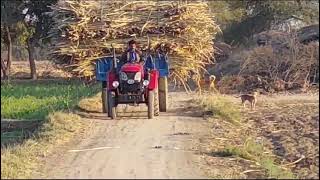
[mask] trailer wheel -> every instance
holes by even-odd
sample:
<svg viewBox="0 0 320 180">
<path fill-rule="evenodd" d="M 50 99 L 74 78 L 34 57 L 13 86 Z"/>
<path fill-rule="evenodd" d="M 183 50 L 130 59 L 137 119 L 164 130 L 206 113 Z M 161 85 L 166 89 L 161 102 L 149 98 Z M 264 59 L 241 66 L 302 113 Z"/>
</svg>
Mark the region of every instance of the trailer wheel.
<svg viewBox="0 0 320 180">
<path fill-rule="evenodd" d="M 108 102 L 108 106 L 107 104 L 108 110 L 108 116 L 112 118 L 110 119 L 116 119 L 116 108 L 114 100 L 114 96 L 112 92 L 110 91 L 109 90 L 107 96 Z"/>
<path fill-rule="evenodd" d="M 149 93 L 148 98 L 148 119 L 153 119 L 153 118 L 155 114 L 154 107 L 155 107 L 154 104 L 154 98 L 155 94 L 154 90 L 152 91 L 147 92 Z"/>
<path fill-rule="evenodd" d="M 159 106 L 160 112 L 166 112 L 167 110 L 168 93 L 168 82 L 167 77 L 162 77 L 160 78 L 159 79 Z"/>
<path fill-rule="evenodd" d="M 160 90 L 156 89 L 154 91 L 154 114 L 155 116 L 159 116 L 159 91 Z"/>
</svg>

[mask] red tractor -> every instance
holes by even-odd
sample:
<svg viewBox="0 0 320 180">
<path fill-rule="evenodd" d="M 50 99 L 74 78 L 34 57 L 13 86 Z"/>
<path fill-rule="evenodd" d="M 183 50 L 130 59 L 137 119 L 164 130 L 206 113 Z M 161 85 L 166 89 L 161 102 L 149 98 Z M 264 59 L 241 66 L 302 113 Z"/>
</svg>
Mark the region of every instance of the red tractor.
<svg viewBox="0 0 320 180">
<path fill-rule="evenodd" d="M 151 119 L 155 116 L 159 116 L 159 111 L 164 112 L 166 111 L 167 95 L 167 83 L 168 69 L 167 56 L 165 55 L 157 54 L 159 55 L 155 58 L 150 55 L 145 58 L 144 64 L 136 63 L 130 63 L 120 64 L 119 59 L 115 57 L 107 57 L 97 62 L 97 80 L 107 79 L 104 86 L 106 93 L 104 107 L 104 112 L 107 112 L 109 117 L 113 119 L 117 118 L 117 108 L 118 104 L 128 104 L 133 105 L 146 104 L 148 108 L 148 118 Z M 161 90 L 159 101 L 158 84 L 159 80 L 163 84 Z M 104 76 L 102 72 L 106 72 Z"/>
<path fill-rule="evenodd" d="M 135 63 L 125 63 L 120 69 L 120 71 L 110 71 L 108 74 L 108 90 L 107 94 L 108 110 L 108 114 L 112 119 L 116 119 L 116 108 L 118 104 L 138 104 L 145 103 L 148 108 L 148 118 L 151 119 L 156 115 L 159 115 L 158 92 L 158 79 L 159 73 L 157 70 L 153 70 L 145 71 L 145 68 L 141 64 Z"/>
</svg>

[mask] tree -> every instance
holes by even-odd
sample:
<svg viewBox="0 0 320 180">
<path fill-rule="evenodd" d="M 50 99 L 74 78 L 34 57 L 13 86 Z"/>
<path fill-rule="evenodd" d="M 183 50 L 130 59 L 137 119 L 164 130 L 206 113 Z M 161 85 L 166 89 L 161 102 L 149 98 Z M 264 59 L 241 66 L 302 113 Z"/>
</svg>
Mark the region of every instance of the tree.
<svg viewBox="0 0 320 180">
<path fill-rule="evenodd" d="M 47 34 L 52 25 L 52 18 L 45 13 L 50 11 L 50 5 L 57 3 L 57 0 L 26 0 L 24 1 L 26 10 L 27 10 L 25 14 L 25 25 L 27 29 L 28 34 L 27 32 L 28 38 L 26 39 L 26 43 L 29 56 L 30 68 L 31 72 L 31 76 L 32 80 L 37 78 L 35 61 L 34 57 L 35 51 L 35 47 L 39 47 L 41 43 L 46 43 L 50 40 L 46 38 L 48 34 Z"/>
<path fill-rule="evenodd" d="M 307 1 L 293 0 L 283 1 L 263 0 L 265 1 L 255 0 L 247 0 L 241 1 L 227 0 L 225 1 L 217 1 L 209 2 L 210 7 L 213 9 L 213 12 L 216 17 L 217 21 L 226 19 L 226 23 L 222 22 L 223 38 L 225 42 L 230 43 L 234 42 L 239 43 L 245 43 L 247 39 L 251 38 L 255 34 L 270 29 L 272 26 L 283 23 L 285 21 L 293 17 L 297 17 L 303 20 L 307 24 L 313 23 L 319 21 L 319 5 L 318 1 L 313 0 Z"/>
<path fill-rule="evenodd" d="M 208 4 L 210 11 L 214 17 L 214 18 L 218 25 L 219 24 L 221 29 L 225 29 L 229 24 L 241 21 L 245 14 L 245 8 L 238 7 L 234 7 L 232 6 L 232 2 L 226 1 L 208 1 Z"/>
<path fill-rule="evenodd" d="M 57 0 L 26 0 L 12 1 L 6 0 L 1 2 L 1 28 L 3 33 L 1 35 L 1 40 L 6 44 L 8 52 L 7 64 L 5 64 L 5 60 L 1 59 L 1 67 L 2 73 L 6 79 L 9 74 L 12 58 L 12 44 L 14 40 L 18 44 L 26 47 L 28 51 L 31 74 L 32 80 L 37 78 L 35 61 L 34 57 L 35 53 L 35 48 L 41 44 L 49 42 L 49 41 L 46 37 L 49 29 L 51 28 L 52 22 L 51 17 L 45 13 L 51 10 L 49 6 L 57 2 Z"/>
<path fill-rule="evenodd" d="M 36 67 L 35 62 L 33 56 L 33 52 L 35 52 L 30 49 L 34 47 L 29 44 L 30 40 L 29 40 L 33 35 L 35 31 L 35 28 L 27 24 L 29 23 L 24 20 L 17 23 L 15 27 L 15 31 L 17 35 L 17 37 L 15 40 L 16 45 L 22 46 L 26 47 L 26 48 L 28 52 L 30 66 L 31 74 L 30 74 L 32 79 L 36 79 L 37 78 L 36 73 Z"/>
<path fill-rule="evenodd" d="M 22 10 L 23 8 L 23 4 L 22 0 L 8 1 L 10 0 L 2 0 L 1 3 L 1 40 L 6 46 L 7 52 L 7 58 L 5 62 L 5 60 L 1 58 L 1 72 L 3 76 L 4 79 L 8 79 L 10 76 L 10 71 L 12 59 L 12 42 L 16 35 L 14 31 L 13 31 L 15 24 L 22 20 L 23 19 Z"/>
</svg>

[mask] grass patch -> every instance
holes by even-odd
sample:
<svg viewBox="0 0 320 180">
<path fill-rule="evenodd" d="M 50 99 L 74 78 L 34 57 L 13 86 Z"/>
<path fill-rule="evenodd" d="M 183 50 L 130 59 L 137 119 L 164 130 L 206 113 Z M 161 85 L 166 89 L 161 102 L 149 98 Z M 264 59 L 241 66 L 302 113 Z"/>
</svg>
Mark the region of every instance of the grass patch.
<svg viewBox="0 0 320 180">
<path fill-rule="evenodd" d="M 101 86 L 95 85 L 91 86 L 87 86 L 82 83 L 78 81 L 63 81 L 61 82 L 52 82 L 50 83 L 46 82 L 38 83 L 40 82 L 9 83 L 1 84 L 1 118 L 24 119 L 43 119 L 51 112 L 67 109 L 71 109 L 84 97 L 92 96 L 97 93 Z"/>
<path fill-rule="evenodd" d="M 212 96 L 210 96 L 200 97 L 200 98 L 196 100 L 206 111 L 210 111 L 212 112 L 214 117 L 223 119 L 228 121 L 234 124 L 239 124 L 241 119 L 241 114 L 238 107 L 233 104 L 230 100 L 222 96 L 216 95 Z"/>
<path fill-rule="evenodd" d="M 234 146 L 227 145 L 223 150 L 211 153 L 209 153 L 213 156 L 226 157 L 231 156 L 235 156 L 254 161 L 258 163 L 262 169 L 264 169 L 269 177 L 267 178 L 286 179 L 294 179 L 295 177 L 292 172 L 286 169 L 281 168 L 280 166 L 276 164 L 274 158 L 265 153 L 265 149 L 263 145 L 264 144 L 259 144 L 253 141 L 252 139 L 248 138 L 244 144 L 244 145 L 236 147 Z"/>
<path fill-rule="evenodd" d="M 285 179 L 291 179 L 295 178 L 292 172 L 288 170 L 283 168 L 276 163 L 274 157 L 273 157 L 266 153 L 266 149 L 262 143 L 258 143 L 253 140 L 254 139 L 244 134 L 244 138 L 240 138 L 238 142 L 243 142 L 243 144 L 237 147 L 233 142 L 229 142 L 225 144 L 223 150 L 216 151 L 209 153 L 210 156 L 221 157 L 226 157 L 235 156 L 239 157 L 256 162 L 264 170 L 266 175 L 270 178 Z M 241 132 L 245 132 L 245 128 L 241 123 L 241 119 L 243 116 L 240 111 L 239 106 L 233 104 L 229 98 L 223 96 L 215 95 L 213 96 L 209 96 L 201 97 L 195 100 L 204 108 L 204 110 L 212 112 L 212 116 L 219 120 L 221 119 L 230 122 L 238 128 L 240 127 L 243 131 Z M 238 136 L 241 137 L 240 133 Z"/>
<path fill-rule="evenodd" d="M 33 172 L 39 168 L 41 158 L 47 156 L 50 152 L 54 151 L 56 147 L 66 142 L 71 139 L 71 137 L 79 133 L 83 129 L 87 127 L 86 122 L 82 121 L 78 115 L 60 112 L 56 112 L 49 115 L 46 122 L 41 128 L 34 136 L 34 137 L 24 141 L 24 143 L 6 148 L 1 150 L 1 179 L 30 178 Z"/>
<path fill-rule="evenodd" d="M 102 105 L 101 96 L 101 92 L 98 93 L 94 96 L 90 98 L 87 98 L 80 100 L 78 104 L 78 108 L 80 108 L 82 110 L 89 112 L 102 112 Z"/>
<path fill-rule="evenodd" d="M 69 109 L 73 109 L 81 99 L 94 95 L 100 90 L 99 84 L 87 86 L 78 81 L 62 81 L 55 82 L 37 81 L 5 83 L 1 83 L 1 117 L 12 119 L 34 119 L 45 120 L 40 128 L 33 133 L 20 130 L 9 132 L 1 132 L 1 142 L 6 142 L 7 145 L 1 149 L 1 178 L 8 178 L 12 179 L 19 178 L 29 178 L 36 170 L 40 169 L 42 158 L 48 155 L 55 150 L 57 146 L 69 141 L 75 134 L 79 134 L 83 129 L 87 127 L 86 122 L 81 121 L 81 119 L 78 115 L 67 113 Z M 63 110 L 66 112 L 61 112 Z"/>
<path fill-rule="evenodd" d="M 5 132 L 1 133 L 1 147 L 5 146 L 5 145 L 14 143 L 24 141 L 22 140 L 26 138 L 31 135 L 29 134 L 32 132 L 21 130 L 14 130 L 16 131 Z"/>
</svg>

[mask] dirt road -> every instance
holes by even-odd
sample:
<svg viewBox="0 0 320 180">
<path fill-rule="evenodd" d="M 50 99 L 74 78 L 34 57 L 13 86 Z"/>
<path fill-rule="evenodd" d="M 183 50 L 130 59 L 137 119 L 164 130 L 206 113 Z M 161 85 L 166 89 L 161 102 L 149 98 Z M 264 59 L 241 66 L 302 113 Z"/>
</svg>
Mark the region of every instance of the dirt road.
<svg viewBox="0 0 320 180">
<path fill-rule="evenodd" d="M 171 92 L 169 95 L 169 112 L 160 114 L 160 116 L 152 120 L 146 119 L 146 107 L 144 106 L 126 108 L 122 106 L 123 111 L 120 115 L 120 120 L 110 120 L 103 115 L 98 113 L 89 115 L 85 120 L 92 120 L 92 127 L 84 139 L 80 140 L 78 144 L 67 148 L 67 150 L 57 156 L 46 165 L 48 166 L 46 174 L 38 178 L 205 178 L 201 170 L 201 155 L 197 153 L 197 146 L 200 137 L 204 137 L 210 132 L 208 122 L 202 118 L 201 113 L 187 106 L 192 97 L 181 92 Z"/>
</svg>

